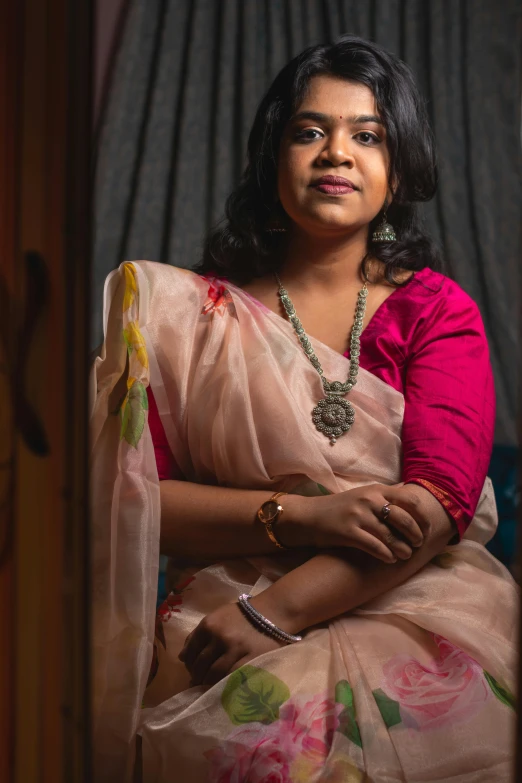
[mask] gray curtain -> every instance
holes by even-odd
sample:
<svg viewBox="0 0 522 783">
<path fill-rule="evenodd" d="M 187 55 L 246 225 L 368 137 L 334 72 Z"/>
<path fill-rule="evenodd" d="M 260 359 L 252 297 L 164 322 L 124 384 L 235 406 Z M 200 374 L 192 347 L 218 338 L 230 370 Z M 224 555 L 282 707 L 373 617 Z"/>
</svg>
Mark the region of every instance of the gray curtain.
<svg viewBox="0 0 522 783">
<path fill-rule="evenodd" d="M 518 0 L 245 0 L 130 0 L 98 139 L 96 154 L 95 215 L 92 346 L 100 342 L 103 280 L 124 259 L 147 258 L 189 268 L 199 259 L 206 229 L 221 217 L 225 199 L 244 168 L 247 137 L 258 101 L 280 68 L 304 47 L 350 33 L 376 40 L 410 64 L 428 105 L 438 145 L 441 180 L 437 199 L 425 207 L 426 224 L 443 249 L 447 272 L 478 302 L 487 328 L 497 388 L 497 443 L 516 443 L 517 349 L 521 254 L 520 216 L 522 202 L 520 36 L 522 11 Z"/>
</svg>

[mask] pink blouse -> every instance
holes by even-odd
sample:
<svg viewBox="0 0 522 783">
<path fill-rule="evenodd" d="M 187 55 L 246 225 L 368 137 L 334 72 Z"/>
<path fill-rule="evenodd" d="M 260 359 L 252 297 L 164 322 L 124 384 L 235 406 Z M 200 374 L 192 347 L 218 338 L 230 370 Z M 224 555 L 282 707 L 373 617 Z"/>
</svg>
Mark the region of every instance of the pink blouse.
<svg viewBox="0 0 522 783">
<path fill-rule="evenodd" d="M 455 523 L 459 536 L 463 535 L 475 512 L 488 468 L 492 450 L 495 418 L 495 394 L 487 341 L 479 308 L 459 285 L 444 275 L 427 268 L 417 272 L 406 286 L 395 290 L 379 307 L 361 335 L 360 365 L 403 394 L 406 400 L 401 439 L 403 450 L 402 481 L 422 485 L 439 500 Z M 154 399 L 149 386 L 149 420 L 160 479 L 183 478 L 170 450 Z"/>
</svg>

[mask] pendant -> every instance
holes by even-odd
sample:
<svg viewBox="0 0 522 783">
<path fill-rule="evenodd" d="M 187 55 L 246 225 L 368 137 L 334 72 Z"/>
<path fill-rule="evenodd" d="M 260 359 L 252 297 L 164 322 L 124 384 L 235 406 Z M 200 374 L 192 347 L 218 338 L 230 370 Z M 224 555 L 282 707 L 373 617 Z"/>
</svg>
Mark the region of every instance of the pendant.
<svg viewBox="0 0 522 783">
<path fill-rule="evenodd" d="M 312 412 L 312 418 L 317 430 L 321 432 L 330 439 L 331 446 L 336 443 L 337 438 L 348 432 L 354 422 L 355 412 L 353 405 L 346 400 L 335 394 L 328 394 L 325 398 L 319 401 L 317 405 Z"/>
</svg>

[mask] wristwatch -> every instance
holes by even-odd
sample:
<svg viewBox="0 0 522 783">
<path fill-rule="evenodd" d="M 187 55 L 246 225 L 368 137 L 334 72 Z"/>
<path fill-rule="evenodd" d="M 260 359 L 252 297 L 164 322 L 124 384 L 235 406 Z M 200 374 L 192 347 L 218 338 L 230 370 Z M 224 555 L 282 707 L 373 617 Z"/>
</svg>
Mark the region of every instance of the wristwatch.
<svg viewBox="0 0 522 783">
<path fill-rule="evenodd" d="M 274 534 L 273 527 L 283 513 L 283 507 L 277 502 L 277 498 L 288 493 L 284 492 L 277 492 L 268 500 L 263 503 L 257 513 L 258 518 L 264 525 L 268 536 L 273 543 L 280 549 L 287 550 L 288 548 L 280 543 Z"/>
</svg>

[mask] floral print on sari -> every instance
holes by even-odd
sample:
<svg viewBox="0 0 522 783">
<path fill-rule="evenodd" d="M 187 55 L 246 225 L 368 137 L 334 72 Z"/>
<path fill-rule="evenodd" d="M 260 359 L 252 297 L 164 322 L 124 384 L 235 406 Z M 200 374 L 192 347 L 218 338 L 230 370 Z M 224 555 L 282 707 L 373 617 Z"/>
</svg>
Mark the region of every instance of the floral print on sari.
<svg viewBox="0 0 522 783">
<path fill-rule="evenodd" d="M 192 575 L 188 575 L 184 572 L 180 572 L 180 577 L 176 584 L 169 593 L 166 598 L 157 609 L 155 623 L 155 636 L 153 646 L 153 652 L 150 670 L 147 681 L 147 687 L 150 685 L 157 673 L 159 666 L 158 650 L 157 646 L 159 642 L 165 650 L 167 646 L 164 632 L 163 625 L 171 619 L 175 613 L 181 612 L 181 608 L 183 601 L 183 593 L 196 578 Z"/>
<path fill-rule="evenodd" d="M 324 769 L 332 744 L 335 732 L 340 729 L 344 705 L 328 698 L 326 693 L 312 695 L 308 697 L 292 698 L 286 685 L 269 671 L 246 665 L 230 675 L 222 697 L 222 703 L 232 722 L 238 725 L 219 746 L 204 753 L 209 763 L 209 783 L 233 783 L 237 781 L 287 783 L 303 783 L 314 780 Z"/>
<path fill-rule="evenodd" d="M 335 734 L 340 734 L 362 749 L 361 733 L 357 722 L 353 690 L 346 679 L 336 683 L 334 699 L 325 692 L 307 696 L 291 696 L 288 686 L 271 672 L 247 664 L 229 675 L 221 699 L 223 708 L 235 727 L 218 746 L 204 752 L 209 765 L 209 783 L 266 783 L 310 783 L 316 780 L 361 783 L 369 780 L 359 768 L 355 760 L 345 753 L 330 754 Z M 508 690 L 504 688 L 473 659 L 442 636 L 430 634 L 440 653 L 428 666 L 405 654 L 396 655 L 384 664 L 382 687 L 372 692 L 386 729 L 396 726 L 415 731 L 431 731 L 469 720 L 494 696 L 508 706 L 514 708 L 514 699 Z"/>
<path fill-rule="evenodd" d="M 149 383 L 149 361 L 144 339 L 140 329 L 138 309 L 139 296 L 136 277 L 136 270 L 132 263 L 126 263 L 124 267 L 125 285 L 123 304 L 123 337 L 127 350 L 129 365 L 129 374 L 127 380 L 127 392 L 121 403 L 119 410 L 121 424 L 120 429 L 120 440 L 124 440 L 136 449 L 144 431 L 148 401 L 146 389 Z"/>
<path fill-rule="evenodd" d="M 483 669 L 478 662 L 444 638 L 436 634 L 431 635 L 438 647 L 439 655 L 430 665 L 423 664 L 408 654 L 397 654 L 384 665 L 382 688 L 372 691 L 384 721 L 388 728 L 399 723 L 408 728 L 418 731 L 429 731 L 471 719 L 493 695 L 514 710 L 515 704 L 512 694 Z"/>
<path fill-rule="evenodd" d="M 202 276 L 202 279 L 206 280 L 209 284 L 206 300 L 201 311 L 204 316 L 210 313 L 215 313 L 222 317 L 226 311 L 230 315 L 237 318 L 235 306 L 231 295 L 228 289 L 223 283 L 221 278 L 210 276 Z"/>
</svg>

